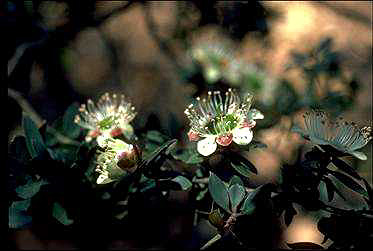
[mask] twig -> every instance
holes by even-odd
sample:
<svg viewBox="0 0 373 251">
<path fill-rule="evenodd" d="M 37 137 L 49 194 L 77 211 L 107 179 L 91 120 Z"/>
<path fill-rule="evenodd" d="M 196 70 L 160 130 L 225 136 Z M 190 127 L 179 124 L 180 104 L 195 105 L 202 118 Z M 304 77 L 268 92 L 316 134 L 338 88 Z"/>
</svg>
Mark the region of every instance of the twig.
<svg viewBox="0 0 373 251">
<path fill-rule="evenodd" d="M 29 103 L 20 93 L 10 88 L 8 88 L 8 96 L 14 99 L 20 106 L 24 112 L 30 116 L 30 117 L 35 123 L 38 128 L 40 128 L 45 122 Z M 53 128 L 49 126 L 49 131 L 56 137 L 58 141 L 64 144 L 68 144 L 77 146 L 80 145 L 78 141 L 73 140 L 63 135 Z"/>
</svg>

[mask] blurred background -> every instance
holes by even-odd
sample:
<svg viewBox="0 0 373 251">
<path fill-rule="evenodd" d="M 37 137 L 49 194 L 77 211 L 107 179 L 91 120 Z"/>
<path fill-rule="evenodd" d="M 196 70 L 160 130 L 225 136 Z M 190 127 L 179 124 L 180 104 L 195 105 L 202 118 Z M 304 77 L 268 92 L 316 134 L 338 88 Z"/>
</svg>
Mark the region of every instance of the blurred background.
<svg viewBox="0 0 373 251">
<path fill-rule="evenodd" d="M 318 106 L 314 101 L 334 115 L 340 115 L 361 125 L 371 125 L 372 117 L 372 2 L 368 1 L 271 1 L 201 2 L 166 1 L 154 2 L 102 1 L 88 1 L 83 3 L 76 1 L 1 1 L 0 24 L 7 33 L 5 40 L 8 46 L 1 48 L 3 57 L 8 61 L 8 90 L 7 113 L 10 118 L 8 128 L 8 142 L 20 132 L 21 118 L 21 107 L 13 98 L 23 97 L 42 119 L 50 123 L 63 114 L 72 102 L 83 103 L 88 98 L 96 100 L 105 92 L 123 93 L 131 100 L 138 113 L 133 122 L 135 131 L 157 130 L 186 144 L 186 134 L 189 129 L 188 122 L 183 112 L 195 97 L 206 94 L 207 90 L 222 89 L 230 87 L 239 89 L 241 93 L 248 91 L 255 93 L 254 107 L 260 109 L 266 117 L 262 125 L 258 122 L 255 138 L 269 146 L 265 149 L 250 152 L 248 157 L 258 169 L 259 173 L 252 178 L 253 185 L 277 181 L 281 163 L 294 163 L 301 145 L 303 152 L 313 147 L 297 134 L 288 132 L 293 123 L 300 123 L 301 114 L 310 107 Z M 203 70 L 204 65 L 196 63 L 191 52 L 201 44 L 215 44 L 228 46 L 232 57 L 249 65 L 251 80 L 238 84 L 222 79 L 216 80 Z M 317 231 L 316 221 L 323 215 L 297 208 L 298 214 L 288 228 L 280 224 L 282 243 L 307 241 L 321 244 L 323 235 Z M 76 248 L 67 240 L 42 240 L 27 229 L 16 231 L 12 234 L 12 241 L 17 249 L 37 249 Z M 164 241 L 171 240 L 183 243 L 191 239 L 189 218 L 177 215 L 168 219 L 169 229 Z M 365 161 L 346 160 L 357 168 L 360 175 L 372 183 L 372 144 L 370 143 L 362 150 L 369 158 Z M 362 202 L 357 195 L 341 186 L 342 193 L 350 200 L 346 202 L 334 200 L 334 206 L 359 208 Z M 112 243 L 111 249 L 129 248 L 136 245 L 127 240 L 119 240 Z M 200 236 L 208 235 L 209 228 L 201 223 L 196 230 Z M 175 200 L 182 204 L 185 199 L 185 194 L 175 194 Z M 306 100 L 310 85 L 316 98 Z"/>
</svg>

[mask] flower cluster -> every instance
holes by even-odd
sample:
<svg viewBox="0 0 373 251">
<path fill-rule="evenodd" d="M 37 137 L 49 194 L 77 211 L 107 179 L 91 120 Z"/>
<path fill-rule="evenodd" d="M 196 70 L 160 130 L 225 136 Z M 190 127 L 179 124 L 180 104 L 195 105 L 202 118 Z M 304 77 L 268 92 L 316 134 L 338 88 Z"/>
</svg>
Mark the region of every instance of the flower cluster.
<svg viewBox="0 0 373 251">
<path fill-rule="evenodd" d="M 137 167 L 137 162 L 139 158 L 139 153 L 136 148 L 132 145 L 124 142 L 122 140 L 109 138 L 107 144 L 105 151 L 101 152 L 99 150 L 99 154 L 97 158 L 97 164 L 96 171 L 100 174 L 97 180 L 97 184 L 105 184 L 116 180 L 121 178 L 128 172 L 133 172 Z"/>
<path fill-rule="evenodd" d="M 217 144 L 224 146 L 230 145 L 232 141 L 241 145 L 247 145 L 252 141 L 253 135 L 252 129 L 256 124 L 256 119 L 263 119 L 264 117 L 262 113 L 255 109 L 250 109 L 254 95 L 248 93 L 242 102 L 239 95 L 234 92 L 234 90 L 230 89 L 225 93 L 224 100 L 220 92 L 221 91 L 208 92 L 208 97 L 201 100 L 198 96 L 196 108 L 192 103 L 184 112 L 190 121 L 191 128 L 188 134 L 189 139 L 192 141 L 198 141 L 197 145 L 197 149 L 200 154 L 207 156 L 213 153 L 217 148 Z"/>
<path fill-rule="evenodd" d="M 341 117 L 334 121 L 331 120 L 328 114 L 320 110 L 313 110 L 304 114 L 305 132 L 313 143 L 320 145 L 329 145 L 342 152 L 350 154 L 362 160 L 366 160 L 367 158 L 365 154 L 355 150 L 357 150 L 365 146 L 372 138 L 372 131 L 371 127 L 366 127 L 358 128 L 354 122 L 347 122 Z"/>
<path fill-rule="evenodd" d="M 75 123 L 82 127 L 90 130 L 86 137 L 86 141 L 88 142 L 97 137 L 97 142 L 101 147 L 105 147 L 107 139 L 122 134 L 129 136 L 129 137 L 133 135 L 133 127 L 128 123 L 132 121 L 136 114 L 135 109 L 130 103 L 126 101 L 124 95 L 120 95 L 120 100 L 115 93 L 111 96 L 106 92 L 99 100 L 96 106 L 90 98 L 87 102 L 87 105 L 83 104 L 79 107 L 80 114 L 76 115 L 75 119 Z"/>
<path fill-rule="evenodd" d="M 205 77 L 209 83 L 213 83 L 220 79 L 226 71 L 230 64 L 234 58 L 233 52 L 227 44 L 217 42 L 213 43 L 209 42 L 210 43 L 199 43 L 192 47 L 191 51 L 191 55 L 193 59 L 203 66 L 203 73 Z"/>
<path fill-rule="evenodd" d="M 209 41 L 208 43 L 198 43 L 191 48 L 191 57 L 202 66 L 205 79 L 210 83 L 214 83 L 220 79 L 223 79 L 231 84 L 236 86 L 242 84 L 249 85 L 251 89 L 260 89 L 262 86 L 266 78 L 265 73 L 256 66 L 248 63 L 241 59 L 235 56 L 236 52 L 231 47 L 228 42 L 215 41 L 213 42 Z"/>
</svg>

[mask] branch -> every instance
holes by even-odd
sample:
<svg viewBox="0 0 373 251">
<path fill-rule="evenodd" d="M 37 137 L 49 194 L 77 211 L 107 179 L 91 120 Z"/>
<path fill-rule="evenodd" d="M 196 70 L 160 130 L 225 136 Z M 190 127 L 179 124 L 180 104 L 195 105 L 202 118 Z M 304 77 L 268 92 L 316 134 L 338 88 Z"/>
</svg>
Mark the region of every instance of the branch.
<svg viewBox="0 0 373 251">
<path fill-rule="evenodd" d="M 150 12 L 150 7 L 148 2 L 144 2 L 142 5 L 144 12 L 145 23 L 146 23 L 149 33 L 157 44 L 160 50 L 160 51 L 164 53 L 164 55 L 168 57 L 172 64 L 176 69 L 177 72 L 182 72 L 183 66 L 182 68 L 178 62 L 178 61 L 176 56 L 168 45 L 166 41 L 164 40 L 158 35 L 156 26 Z"/>
<path fill-rule="evenodd" d="M 43 119 L 40 116 L 33 108 L 25 98 L 18 92 L 10 88 L 8 88 L 8 96 L 14 99 L 20 106 L 24 112 L 28 114 L 33 121 L 34 121 L 38 128 L 40 128 L 44 122 L 43 123 Z"/>
<path fill-rule="evenodd" d="M 124 11 L 134 3 L 136 3 L 132 1 L 128 1 L 126 4 L 113 10 L 113 11 L 102 16 L 101 16 L 95 20 L 94 25 L 94 26 L 98 26 L 102 24 L 105 20 L 112 16 L 115 16 Z"/>
</svg>

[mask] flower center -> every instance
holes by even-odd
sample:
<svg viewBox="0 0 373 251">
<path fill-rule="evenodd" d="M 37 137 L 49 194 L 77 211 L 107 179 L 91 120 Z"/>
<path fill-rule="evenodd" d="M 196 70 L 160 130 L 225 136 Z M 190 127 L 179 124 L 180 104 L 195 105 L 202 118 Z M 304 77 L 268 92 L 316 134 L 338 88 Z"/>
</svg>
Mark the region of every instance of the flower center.
<svg viewBox="0 0 373 251">
<path fill-rule="evenodd" d="M 116 120 L 115 116 L 110 116 L 106 118 L 105 118 L 102 120 L 98 122 L 98 126 L 103 130 L 110 129 L 115 121 Z"/>
<path fill-rule="evenodd" d="M 220 134 L 224 134 L 231 131 L 232 130 L 237 126 L 239 121 L 238 117 L 233 114 L 227 114 L 225 115 L 220 115 L 217 116 L 209 122 L 206 126 L 209 133 L 216 135 Z"/>
</svg>

